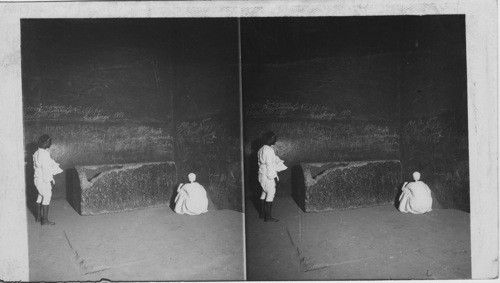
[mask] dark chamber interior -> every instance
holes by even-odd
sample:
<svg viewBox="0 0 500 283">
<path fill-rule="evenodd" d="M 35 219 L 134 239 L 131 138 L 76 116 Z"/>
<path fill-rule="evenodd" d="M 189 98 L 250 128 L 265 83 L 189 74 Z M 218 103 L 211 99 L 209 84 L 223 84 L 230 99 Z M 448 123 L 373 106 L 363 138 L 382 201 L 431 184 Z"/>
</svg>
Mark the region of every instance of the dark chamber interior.
<svg viewBox="0 0 500 283">
<path fill-rule="evenodd" d="M 260 135 L 270 129 L 278 135 L 277 153 L 291 169 L 281 173 L 277 193 L 283 195 L 296 194 L 294 187 L 300 187 L 300 162 L 320 163 L 381 160 L 400 160 L 402 167 L 401 181 L 412 181 L 412 172 L 419 171 L 422 175 L 422 180 L 430 186 L 434 197 L 441 207 L 469 211 L 468 129 L 465 30 L 465 17 L 461 15 L 427 16 L 280 18 L 242 18 L 242 70 L 245 161 L 245 184 L 247 196 L 258 195 L 260 189 L 257 179 L 256 154 Z M 319 168 L 312 175 L 318 175 L 325 168 Z"/>
<path fill-rule="evenodd" d="M 418 169 L 442 207 L 469 211 L 469 187 L 465 34 L 465 17 L 461 15 L 436 15 L 432 16 L 235 18 L 134 19 L 22 19 L 21 25 L 24 125 L 27 162 L 31 158 L 33 141 L 41 134 L 50 134 L 54 141 L 52 156 L 67 172 L 67 176 L 57 175 L 54 197 L 68 197 L 67 184 L 74 166 L 172 161 L 176 164 L 178 182 L 186 182 L 188 173 L 195 172 L 216 206 L 222 209 L 242 210 L 241 149 L 244 155 L 245 196 L 256 196 L 260 190 L 256 175 L 256 152 L 261 144 L 259 136 L 270 129 L 278 134 L 277 152 L 290 169 L 280 175 L 278 194 L 290 196 L 301 181 L 299 164 L 303 162 L 340 162 L 382 160 L 401 160 L 403 181 L 411 180 L 411 174 Z M 243 149 L 240 145 L 240 125 L 243 125 Z M 89 181 L 100 173 L 88 172 Z M 29 184 L 27 190 L 31 192 L 35 188 Z"/>
<path fill-rule="evenodd" d="M 242 210 L 240 152 L 237 19 L 191 19 L 22 19 L 21 25 L 24 125 L 26 159 L 29 164 L 33 151 L 33 143 L 40 134 L 48 134 L 53 138 L 52 157 L 60 164 L 66 174 L 57 175 L 53 194 L 55 198 L 72 198 L 72 186 L 66 183 L 76 181 L 74 166 L 160 162 L 175 162 L 177 182 L 187 182 L 187 173 L 196 172 L 198 182 L 203 184 L 215 206 L 220 209 Z M 96 177 L 100 172 L 86 172 L 89 180 Z M 31 183 L 27 189 L 28 195 L 36 190 Z M 33 178 L 30 172 L 27 164 L 27 179 Z"/>
</svg>

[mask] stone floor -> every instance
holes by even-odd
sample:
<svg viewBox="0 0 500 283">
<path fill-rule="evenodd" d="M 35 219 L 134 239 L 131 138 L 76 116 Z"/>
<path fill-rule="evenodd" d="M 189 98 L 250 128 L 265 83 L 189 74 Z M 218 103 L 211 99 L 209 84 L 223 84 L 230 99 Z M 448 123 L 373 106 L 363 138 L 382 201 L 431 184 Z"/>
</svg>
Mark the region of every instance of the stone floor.
<svg viewBox="0 0 500 283">
<path fill-rule="evenodd" d="M 246 204 L 246 268 L 244 257 L 244 246 L 242 223 L 244 214 L 228 210 L 214 211 L 197 217 L 175 214 L 167 207 L 162 207 L 93 216 L 79 216 L 65 200 L 53 200 L 50 214 L 56 226 L 41 226 L 35 222 L 32 214 L 28 210 L 28 221 L 30 264 L 30 281 L 98 281 L 102 279 L 114 281 L 125 281 L 243 280 L 246 272 L 247 280 L 332 280 L 377 279 L 467 279 L 471 278 L 470 259 L 470 214 L 456 210 L 438 209 L 422 215 L 403 214 L 390 205 L 349 210 L 318 213 L 303 213 L 290 197 L 282 196 L 276 199 L 273 209 L 273 215 L 281 220 L 276 223 L 265 223 L 258 219 L 256 208 L 249 200 Z"/>
<path fill-rule="evenodd" d="M 33 215 L 28 211 L 28 224 L 30 267 L 30 281 L 98 281 L 102 279 L 114 281 L 221 280 L 244 280 L 243 213 L 226 210 L 214 210 L 199 216 L 176 215 L 169 207 L 159 207 L 133 211 L 92 216 L 81 216 L 64 200 L 54 200 L 50 207 L 51 220 L 58 223 L 54 226 L 42 226 L 35 222 Z"/>
<path fill-rule="evenodd" d="M 422 215 L 402 214 L 392 205 L 388 205 L 348 210 L 317 213 L 303 213 L 290 197 L 276 197 L 273 209 L 273 216 L 281 220 L 276 223 L 264 222 L 259 219 L 254 204 L 248 200 L 246 204 L 246 236 L 247 280 L 322 280 L 391 279 L 471 279 L 470 238 L 470 214 L 461 211 L 445 209 L 437 209 Z"/>
</svg>

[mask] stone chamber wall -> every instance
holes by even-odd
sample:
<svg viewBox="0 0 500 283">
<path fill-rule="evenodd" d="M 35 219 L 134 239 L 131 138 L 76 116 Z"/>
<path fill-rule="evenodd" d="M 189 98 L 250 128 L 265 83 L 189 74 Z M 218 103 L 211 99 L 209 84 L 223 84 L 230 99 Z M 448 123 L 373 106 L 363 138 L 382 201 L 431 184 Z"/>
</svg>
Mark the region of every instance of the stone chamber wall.
<svg viewBox="0 0 500 283">
<path fill-rule="evenodd" d="M 52 157 L 69 173 L 76 166 L 160 162 L 175 162 L 177 183 L 185 182 L 188 172 L 195 172 L 215 205 L 221 209 L 242 210 L 241 149 L 244 155 L 245 195 L 250 196 L 260 191 L 256 175 L 256 152 L 260 146 L 259 136 L 269 129 L 278 134 L 277 151 L 290 169 L 281 174 L 277 194 L 293 194 L 292 180 L 303 162 L 336 162 L 386 160 L 400 160 L 402 168 L 401 182 L 411 180 L 411 173 L 419 169 L 441 207 L 469 210 L 469 189 L 465 36 L 465 25 L 463 15 L 414 17 L 290 18 L 241 18 L 243 150 L 240 146 L 240 120 L 238 26 L 236 19 L 66 20 L 22 20 L 23 97 L 27 192 L 28 202 L 33 202 L 36 192 L 34 188 L 31 156 L 36 149 L 34 142 L 39 135 L 47 133 L 53 137 Z M 54 198 L 66 198 L 68 187 L 65 173 L 56 176 Z"/>
<path fill-rule="evenodd" d="M 407 44 L 402 47 L 401 60 L 401 123 L 402 147 L 401 158 L 403 166 L 403 176 L 409 179 L 413 171 L 420 171 L 423 179 L 432 190 L 435 198 L 443 208 L 453 208 L 470 212 L 469 181 L 468 133 L 466 59 L 465 36 L 465 19 L 462 15 L 453 17 L 418 17 L 407 20 L 404 27 L 408 32 Z"/>
<path fill-rule="evenodd" d="M 76 166 L 162 162 L 175 162 L 174 186 L 185 181 L 188 171 L 196 171 L 199 182 L 205 186 L 209 196 L 218 209 L 232 209 L 241 211 L 241 167 L 234 165 L 240 156 L 239 141 L 239 111 L 220 102 L 238 96 L 238 76 L 227 76 L 237 65 L 237 56 L 219 48 L 237 44 L 236 21 L 219 19 L 123 19 L 63 20 L 22 20 L 22 62 L 26 176 L 28 203 L 33 203 L 37 193 L 33 183 L 32 155 L 36 149 L 35 139 L 42 134 L 49 134 L 53 139 L 51 154 L 66 172 L 55 177 L 54 198 L 66 198 L 73 188 L 67 182 L 74 174 Z M 215 37 L 215 32 L 221 30 L 234 31 Z M 226 159 L 216 159 L 217 154 L 224 154 Z M 175 188 L 164 188 L 172 192 Z M 182 74 L 190 74 L 181 79 Z"/>
<path fill-rule="evenodd" d="M 187 182 L 187 174 L 193 172 L 197 174 L 199 180 L 205 187 L 215 206 L 221 208 L 243 211 L 242 201 L 241 154 L 240 129 L 241 121 L 240 116 L 238 30 L 235 19 L 213 20 L 212 28 L 201 29 L 197 25 L 185 26 L 178 33 L 183 35 L 182 41 L 176 41 L 174 53 L 179 55 L 173 60 L 176 67 L 174 76 L 175 84 L 175 93 L 183 94 L 174 97 L 174 128 L 177 139 L 175 146 L 177 168 L 180 181 Z M 201 38 L 207 38 L 213 48 L 208 45 L 199 44 Z M 210 20 L 203 23 L 210 28 Z"/>
<path fill-rule="evenodd" d="M 245 182 L 248 194 L 261 191 L 257 179 L 256 153 L 260 146 L 259 137 L 265 131 L 272 130 L 278 135 L 277 152 L 290 169 L 280 174 L 280 181 L 277 188 L 277 195 L 288 195 L 295 192 L 292 183 L 292 175 L 301 174 L 300 163 L 315 162 L 341 162 L 367 160 L 399 159 L 400 150 L 398 76 L 397 70 L 398 58 L 395 39 L 397 31 L 391 29 L 391 21 L 385 21 L 378 27 L 371 22 L 347 22 L 341 19 L 329 18 L 325 19 L 250 19 L 242 22 L 242 53 L 243 63 L 244 130 Z M 382 30 L 389 33 L 384 40 L 368 37 L 372 34 L 380 34 Z M 258 39 L 267 37 L 282 45 L 261 43 Z M 295 49 L 286 56 L 282 55 L 282 48 Z M 348 35 L 343 29 L 350 30 Z M 343 36 L 350 36 L 346 41 Z M 264 50 L 259 53 L 254 50 Z"/>
<path fill-rule="evenodd" d="M 257 177 L 256 153 L 260 146 L 259 136 L 268 129 L 276 132 L 278 139 L 276 146 L 278 154 L 291 169 L 281 173 L 277 188 L 279 195 L 294 195 L 298 193 L 292 180 L 302 173 L 299 163 L 317 163 L 386 160 L 401 160 L 401 182 L 412 181 L 411 173 L 418 170 L 433 192 L 434 202 L 442 207 L 469 211 L 469 195 L 466 74 L 465 57 L 465 24 L 463 16 L 325 18 L 313 19 L 288 18 L 246 19 L 242 21 L 243 94 L 245 186 L 248 198 L 261 192 Z"/>
</svg>

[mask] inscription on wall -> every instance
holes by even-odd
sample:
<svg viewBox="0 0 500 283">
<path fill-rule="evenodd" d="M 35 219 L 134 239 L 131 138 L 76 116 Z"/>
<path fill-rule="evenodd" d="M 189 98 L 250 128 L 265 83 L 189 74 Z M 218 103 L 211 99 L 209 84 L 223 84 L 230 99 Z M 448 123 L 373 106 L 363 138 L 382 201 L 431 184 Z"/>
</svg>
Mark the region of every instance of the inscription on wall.
<svg viewBox="0 0 500 283">
<path fill-rule="evenodd" d="M 304 103 L 283 102 L 275 101 L 269 101 L 269 100 L 264 103 L 253 103 L 249 105 L 245 111 L 245 115 L 250 118 L 267 117 L 298 117 L 309 118 L 315 120 L 325 120 L 329 121 L 334 120 L 346 120 L 351 118 L 352 114 L 351 110 L 347 109 L 340 111 L 334 110 L 327 106 L 323 105 Z"/>
<path fill-rule="evenodd" d="M 74 122 L 48 122 L 41 125 L 35 121 L 31 121 L 25 124 L 25 141 L 27 145 L 33 144 L 39 135 L 48 134 L 55 140 L 51 150 L 52 157 L 62 165 L 63 169 L 70 168 L 75 164 L 82 165 L 89 165 L 113 163 L 155 161 L 170 160 L 172 156 L 173 144 L 174 140 L 169 126 L 164 124 L 153 124 L 149 125 L 141 124 L 119 124 L 115 125 Z"/>
<path fill-rule="evenodd" d="M 125 119 L 125 113 L 123 112 L 106 113 L 103 109 L 93 107 L 77 106 L 70 105 L 66 106 L 62 105 L 40 105 L 38 106 L 29 106 L 25 107 L 25 119 L 30 120 L 48 119 L 49 120 L 81 120 L 87 122 L 103 122 L 111 120 Z"/>
</svg>

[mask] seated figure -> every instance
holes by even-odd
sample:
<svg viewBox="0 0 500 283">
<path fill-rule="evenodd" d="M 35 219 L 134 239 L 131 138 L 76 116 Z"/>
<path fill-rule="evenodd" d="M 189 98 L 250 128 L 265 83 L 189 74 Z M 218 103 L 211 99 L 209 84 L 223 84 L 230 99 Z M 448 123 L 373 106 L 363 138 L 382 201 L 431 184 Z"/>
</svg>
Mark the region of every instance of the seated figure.
<svg viewBox="0 0 500 283">
<path fill-rule="evenodd" d="M 414 182 L 405 182 L 402 189 L 402 193 L 399 199 L 400 200 L 399 209 L 400 211 L 405 213 L 409 212 L 415 214 L 420 214 L 432 211 L 432 198 L 430 189 L 424 182 L 420 181 L 420 172 L 414 172 L 413 174 Z"/>
<path fill-rule="evenodd" d="M 197 215 L 208 212 L 208 199 L 204 187 L 195 181 L 197 176 L 193 173 L 190 173 L 188 176 L 190 183 L 186 184 L 180 184 L 177 190 L 178 194 L 175 200 L 175 212 L 179 214 Z"/>
</svg>

